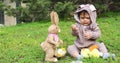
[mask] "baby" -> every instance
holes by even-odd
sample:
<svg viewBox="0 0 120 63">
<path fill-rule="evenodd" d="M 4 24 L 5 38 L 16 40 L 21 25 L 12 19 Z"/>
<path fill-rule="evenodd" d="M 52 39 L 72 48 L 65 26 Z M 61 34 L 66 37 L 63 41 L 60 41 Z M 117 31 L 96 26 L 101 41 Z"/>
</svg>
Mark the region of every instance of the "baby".
<svg viewBox="0 0 120 63">
<path fill-rule="evenodd" d="M 102 58 L 105 59 L 106 59 L 111 56 L 112 56 L 112 57 L 116 55 L 112 54 L 109 54 L 104 44 L 105 43 L 102 43 L 96 42 L 96 38 L 97 39 L 100 37 L 101 33 L 100 29 L 99 28 L 97 22 L 96 24 L 96 19 L 97 15 L 96 14 L 96 10 L 94 6 L 95 5 L 89 4 L 85 4 L 87 5 L 80 5 L 74 14 L 74 17 L 76 21 L 76 23 L 72 25 L 72 35 L 76 36 L 77 38 L 74 42 L 74 44 L 67 47 L 69 48 L 67 49 L 69 54 L 74 57 L 78 59 L 76 60 L 79 60 L 83 58 L 83 57 L 80 53 L 81 49 L 83 48 L 87 48 L 93 45 L 96 45 L 100 48 L 98 48 L 100 52 L 104 53 L 103 54 Z"/>
</svg>

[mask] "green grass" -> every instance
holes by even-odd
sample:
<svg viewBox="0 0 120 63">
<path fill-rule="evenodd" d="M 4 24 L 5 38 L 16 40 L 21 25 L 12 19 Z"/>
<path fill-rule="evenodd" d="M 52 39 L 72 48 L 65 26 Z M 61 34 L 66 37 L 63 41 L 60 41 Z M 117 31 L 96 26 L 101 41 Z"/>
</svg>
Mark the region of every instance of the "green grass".
<svg viewBox="0 0 120 63">
<path fill-rule="evenodd" d="M 29 23 L 20 24 L 15 26 L 5 27 L 0 27 L 0 63 L 43 63 L 43 61 L 45 54 L 42 49 L 41 50 L 40 43 L 43 42 L 46 38 L 48 33 L 47 32 L 48 26 L 52 24 L 50 22 L 46 22 L 42 21 L 41 22 Z M 98 39 L 99 43 L 100 41 L 104 41 L 104 42 L 110 53 L 115 53 L 116 55 L 117 56 L 115 61 L 114 61 L 110 58 L 106 60 L 105 60 L 101 58 L 91 58 L 83 59 L 82 61 L 85 63 L 119 63 L 120 61 L 120 28 L 120 15 L 118 16 L 117 16 L 102 18 L 97 19 L 97 21 L 102 32 L 102 34 L 101 38 Z M 64 44 L 60 47 L 64 47 L 67 48 L 69 44 L 70 45 L 74 43 L 73 42 L 75 39 L 75 37 L 71 35 L 71 24 L 75 23 L 74 22 L 73 20 L 71 21 L 60 21 L 59 25 L 61 29 L 59 36 L 64 42 Z M 71 63 L 69 62 L 76 60 L 67 53 L 65 57 L 59 59 L 59 63 Z M 49 63 L 48 61 L 47 63 Z"/>
</svg>

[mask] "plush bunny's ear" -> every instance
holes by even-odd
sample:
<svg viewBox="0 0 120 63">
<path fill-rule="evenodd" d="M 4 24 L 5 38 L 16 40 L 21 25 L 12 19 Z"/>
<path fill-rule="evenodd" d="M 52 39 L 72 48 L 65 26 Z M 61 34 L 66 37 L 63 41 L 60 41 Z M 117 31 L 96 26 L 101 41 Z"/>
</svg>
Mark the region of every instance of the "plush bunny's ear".
<svg viewBox="0 0 120 63">
<path fill-rule="evenodd" d="M 52 24 L 58 25 L 59 19 L 57 12 L 53 11 L 50 13 L 50 15 Z"/>
</svg>

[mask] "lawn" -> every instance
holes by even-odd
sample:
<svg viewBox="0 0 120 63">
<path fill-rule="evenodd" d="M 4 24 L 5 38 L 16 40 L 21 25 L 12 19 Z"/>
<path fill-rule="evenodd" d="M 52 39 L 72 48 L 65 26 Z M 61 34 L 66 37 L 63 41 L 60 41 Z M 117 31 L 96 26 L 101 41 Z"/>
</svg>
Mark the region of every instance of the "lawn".
<svg viewBox="0 0 120 63">
<path fill-rule="evenodd" d="M 5 27 L 0 27 L 0 63 L 43 63 L 44 58 L 45 54 L 42 49 L 41 50 L 40 43 L 43 42 L 46 38 L 48 33 L 47 32 L 48 27 L 51 25 L 50 21 L 46 22 L 47 21 L 40 21 L 42 22 L 26 23 L 20 24 L 15 26 Z M 110 53 L 115 53 L 116 55 L 116 60 L 113 60 L 110 58 L 106 60 L 105 60 L 101 58 L 87 58 L 82 60 L 83 62 L 84 63 L 119 63 L 120 61 L 120 28 L 120 14 L 119 16 L 115 16 L 100 18 L 97 19 L 97 23 L 98 23 L 100 28 L 102 32 L 102 36 L 97 41 L 99 42 L 104 41 L 104 42 L 108 49 Z M 67 48 L 69 44 L 70 45 L 74 43 L 73 42 L 75 39 L 75 37 L 71 35 L 71 24 L 75 23 L 74 22 L 74 20 L 68 21 L 67 20 L 63 21 L 60 20 L 59 27 L 60 25 L 61 31 L 59 34 L 59 36 L 64 42 L 64 44 L 60 47 L 64 47 Z M 69 62 L 76 60 L 67 53 L 65 57 L 61 58 L 59 58 L 59 62 L 57 63 L 71 63 Z M 49 63 L 48 61 L 47 63 Z"/>
</svg>

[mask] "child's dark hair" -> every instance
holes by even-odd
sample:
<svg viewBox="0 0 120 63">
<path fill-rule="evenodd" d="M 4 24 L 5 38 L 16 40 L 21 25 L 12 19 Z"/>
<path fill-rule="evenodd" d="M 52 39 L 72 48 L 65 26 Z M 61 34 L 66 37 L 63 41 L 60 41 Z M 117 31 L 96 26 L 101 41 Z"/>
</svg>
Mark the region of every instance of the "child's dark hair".
<svg viewBox="0 0 120 63">
<path fill-rule="evenodd" d="M 85 10 L 82 11 L 78 13 L 78 17 L 80 17 L 80 15 L 82 12 L 85 16 L 85 13 L 89 13 Z"/>
</svg>

